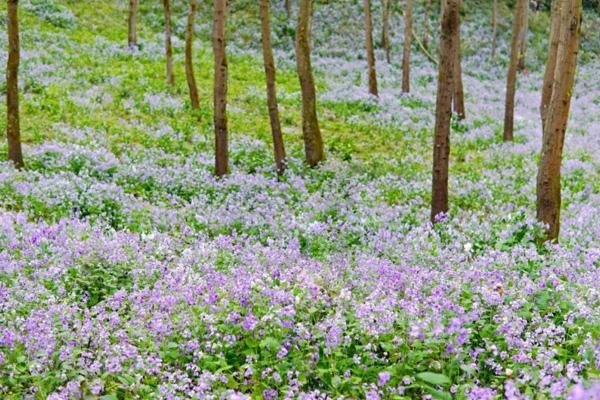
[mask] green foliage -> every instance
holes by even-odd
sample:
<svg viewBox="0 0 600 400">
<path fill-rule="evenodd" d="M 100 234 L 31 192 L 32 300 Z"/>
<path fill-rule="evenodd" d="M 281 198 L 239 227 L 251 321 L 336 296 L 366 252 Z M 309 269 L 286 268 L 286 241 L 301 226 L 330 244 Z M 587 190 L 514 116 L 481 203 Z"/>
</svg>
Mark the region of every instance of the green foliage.
<svg viewBox="0 0 600 400">
<path fill-rule="evenodd" d="M 49 23 L 54 26 L 61 28 L 73 28 L 76 24 L 76 19 L 70 9 L 64 6 L 59 4 L 54 0 L 28 0 L 24 2 L 24 8 L 36 15 L 40 19 Z"/>
<path fill-rule="evenodd" d="M 131 275 L 131 268 L 128 264 L 114 263 L 110 263 L 100 260 L 96 261 L 92 260 L 69 269 L 64 279 L 64 286 L 70 296 L 74 296 L 89 307 L 94 306 L 118 290 L 131 288 L 133 284 L 133 279 Z"/>
</svg>

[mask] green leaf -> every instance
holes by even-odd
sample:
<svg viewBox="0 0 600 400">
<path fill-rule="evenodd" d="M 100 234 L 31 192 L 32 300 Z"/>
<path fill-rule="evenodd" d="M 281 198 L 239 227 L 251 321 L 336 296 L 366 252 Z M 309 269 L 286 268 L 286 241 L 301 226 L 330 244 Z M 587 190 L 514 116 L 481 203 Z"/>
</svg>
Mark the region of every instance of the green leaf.
<svg viewBox="0 0 600 400">
<path fill-rule="evenodd" d="M 460 369 L 470 375 L 472 375 L 475 371 L 476 370 L 472 367 L 467 365 L 460 365 Z"/>
<path fill-rule="evenodd" d="M 442 400 L 452 400 L 452 396 L 450 393 L 442 391 L 437 390 L 429 386 L 425 385 L 424 385 L 423 389 L 431 395 L 433 399 Z"/>
<path fill-rule="evenodd" d="M 451 383 L 450 379 L 445 375 L 431 372 L 423 372 L 416 375 L 419 379 L 425 382 L 435 385 L 447 385 Z"/>
<path fill-rule="evenodd" d="M 340 377 L 336 375 L 336 376 L 333 377 L 331 381 L 332 382 L 332 386 L 335 388 L 339 387 L 341 385 L 342 381 Z"/>
<path fill-rule="evenodd" d="M 277 350 L 279 347 L 279 341 L 276 339 L 272 337 L 265 337 L 265 338 L 261 340 L 259 345 L 261 348 L 265 348 L 272 351 Z"/>
</svg>

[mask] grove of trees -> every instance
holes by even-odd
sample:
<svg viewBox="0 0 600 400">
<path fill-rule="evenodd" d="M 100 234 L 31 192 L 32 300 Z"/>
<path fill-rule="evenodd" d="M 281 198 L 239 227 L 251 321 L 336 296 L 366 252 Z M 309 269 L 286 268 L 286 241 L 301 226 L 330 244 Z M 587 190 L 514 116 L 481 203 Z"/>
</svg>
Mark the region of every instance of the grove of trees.
<svg viewBox="0 0 600 400">
<path fill-rule="evenodd" d="M 540 112 L 543 129 L 543 140 L 537 180 L 537 218 L 547 225 L 547 239 L 554 240 L 558 238 L 560 222 L 560 176 L 562 153 L 573 87 L 579 43 L 582 0 L 553 0 L 551 8 L 551 22 L 547 60 L 542 88 Z M 466 115 L 462 78 L 460 25 L 462 0 L 442 0 L 440 6 L 439 52 L 438 67 L 437 99 L 435 109 L 431 211 L 431 220 L 435 222 L 439 215 L 448 212 L 448 181 L 450 154 L 450 141 L 453 110 L 458 120 L 465 119 Z M 302 103 L 302 125 L 306 162 L 311 166 L 317 166 L 326 157 L 317 114 L 317 96 L 311 62 L 311 22 L 314 4 L 313 0 L 300 0 L 296 3 L 286 0 L 283 5 L 289 18 L 293 17 L 293 7 L 297 4 L 297 20 L 295 36 L 295 50 L 297 73 L 300 84 Z M 214 59 L 214 91 L 215 175 L 222 176 L 229 172 L 228 149 L 227 104 L 228 68 L 226 50 L 228 0 L 214 0 L 212 44 Z M 7 121 L 8 157 L 18 169 L 24 167 L 20 139 L 18 89 L 19 43 L 18 0 L 7 0 L 8 58 L 6 71 L 7 81 Z M 260 0 L 258 6 L 260 10 L 262 50 L 266 80 L 267 105 L 273 142 L 275 165 L 278 174 L 283 174 L 286 166 L 286 156 L 277 101 L 275 64 L 270 36 L 270 0 Z M 503 140 L 513 141 L 515 98 L 517 87 L 517 74 L 525 70 L 525 57 L 530 1 L 517 0 L 515 4 L 507 76 Z M 192 108 L 198 109 L 200 104 L 193 62 L 194 26 L 198 7 L 198 0 L 190 0 L 185 37 L 185 72 Z M 371 0 L 363 0 L 366 61 L 369 93 L 378 97 L 376 61 Z M 401 90 L 407 94 L 410 90 L 410 64 L 413 36 L 413 0 L 400 2 L 404 19 Z M 171 0 L 163 0 L 166 74 L 168 85 L 175 83 L 172 45 Z M 392 61 L 395 44 L 390 40 L 389 23 L 390 14 L 398 4 L 390 0 L 381 0 L 382 16 L 381 44 L 388 62 Z M 137 48 L 137 18 L 138 0 L 129 0 L 127 45 L 132 49 Z M 494 0 L 492 10 L 492 32 L 491 55 L 496 58 L 498 29 L 498 1 Z M 429 57 L 433 58 L 427 50 L 429 40 L 426 29 L 424 41 L 417 41 Z M 431 4 L 425 1 L 426 16 L 431 12 Z M 537 2 L 534 7 L 543 7 L 543 2 Z"/>
</svg>

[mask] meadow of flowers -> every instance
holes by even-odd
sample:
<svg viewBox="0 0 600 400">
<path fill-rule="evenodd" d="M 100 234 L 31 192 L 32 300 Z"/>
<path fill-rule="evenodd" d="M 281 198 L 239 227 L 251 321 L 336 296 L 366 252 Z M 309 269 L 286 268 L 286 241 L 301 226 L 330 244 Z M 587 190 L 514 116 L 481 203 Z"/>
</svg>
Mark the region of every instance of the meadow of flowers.
<svg viewBox="0 0 600 400">
<path fill-rule="evenodd" d="M 179 75 L 176 89 L 170 91 L 164 82 L 159 1 L 142 9 L 140 51 L 126 50 L 125 2 L 99 1 L 93 10 L 83 2 L 28 0 L 23 5 L 22 115 L 27 169 L 19 172 L 6 162 L 0 163 L 0 397 L 4 399 L 402 399 L 600 399 L 600 88 L 598 60 L 584 50 L 572 106 L 563 170 L 563 214 L 561 243 L 539 245 L 540 226 L 534 220 L 535 178 L 541 133 L 538 110 L 542 63 L 531 45 L 528 73 L 520 76 L 516 110 L 516 142 L 501 142 L 506 42 L 503 38 L 498 59 L 490 62 L 485 19 L 477 13 L 465 20 L 463 37 L 476 38 L 465 43 L 464 67 L 468 120 L 452 123 L 451 212 L 434 227 L 428 223 L 435 69 L 422 55 L 414 53 L 412 95 L 400 95 L 399 50 L 402 38 L 395 36 L 395 61 L 389 66 L 379 57 L 380 100 L 368 97 L 361 41 L 349 40 L 361 33 L 360 4 L 320 4 L 315 8 L 314 51 L 322 128 L 328 151 L 327 162 L 314 170 L 302 165 L 300 133 L 299 90 L 294 70 L 291 36 L 293 24 L 275 7 L 274 28 L 284 135 L 291 154 L 287 174 L 279 181 L 273 169 L 256 19 L 252 1 L 232 5 L 230 56 L 230 106 L 232 174 L 221 180 L 212 176 L 211 80 L 208 2 L 199 21 L 197 51 L 202 108 L 190 110 L 182 70 L 182 41 L 174 40 Z M 175 34 L 180 34 L 185 20 L 185 4 L 175 5 Z M 392 32 L 402 32 L 400 18 L 395 16 Z M 6 33 L 0 30 L 0 43 L 5 46 Z"/>
</svg>

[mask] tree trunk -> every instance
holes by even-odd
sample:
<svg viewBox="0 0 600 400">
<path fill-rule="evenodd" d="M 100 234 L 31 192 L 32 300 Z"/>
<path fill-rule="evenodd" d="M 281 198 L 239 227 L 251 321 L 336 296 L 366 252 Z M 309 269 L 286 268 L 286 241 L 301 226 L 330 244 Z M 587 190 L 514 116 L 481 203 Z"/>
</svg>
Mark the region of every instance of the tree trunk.
<svg viewBox="0 0 600 400">
<path fill-rule="evenodd" d="M 292 10 L 291 0 L 285 0 L 285 8 L 288 20 L 289 19 L 291 18 L 291 14 Z"/>
<path fill-rule="evenodd" d="M 432 8 L 431 0 L 425 0 L 424 7 L 424 34 L 422 42 L 424 48 L 427 50 L 429 49 L 429 44 L 431 32 L 430 20 L 431 18 L 431 6 Z"/>
<path fill-rule="evenodd" d="M 425 3 L 423 5 L 424 24 L 423 41 L 422 39 L 424 49 L 429 51 L 429 44 L 431 33 L 431 0 L 425 0 Z"/>
<path fill-rule="evenodd" d="M 523 27 L 521 31 L 520 45 L 519 54 L 519 60 L 517 68 L 519 72 L 524 72 L 526 69 L 526 65 L 525 60 L 527 45 L 527 40 L 529 27 L 528 22 L 529 24 L 529 4 L 528 2 L 523 15 Z"/>
<path fill-rule="evenodd" d="M 128 21 L 128 47 L 131 49 L 137 49 L 137 20 L 138 0 L 130 0 L 129 14 Z"/>
<path fill-rule="evenodd" d="M 272 135 L 274 148 L 274 154 L 276 170 L 279 176 L 285 171 L 285 157 L 286 157 L 279 115 L 276 91 L 276 76 L 275 65 L 272 51 L 270 35 L 271 34 L 270 25 L 270 0 L 261 0 L 260 7 L 261 25 L 262 43 L 264 66 L 266 78 L 267 101 Z"/>
<path fill-rule="evenodd" d="M 381 45 L 385 52 L 386 56 L 386 60 L 388 64 L 391 63 L 391 52 L 390 48 L 389 27 L 389 14 L 390 10 L 391 0 L 384 0 L 382 5 L 383 9 L 382 22 L 382 28 Z"/>
<path fill-rule="evenodd" d="M 507 84 L 505 104 L 505 111 L 503 137 L 504 141 L 512 141 L 514 128 L 514 109 L 516 86 L 517 69 L 519 60 L 521 32 L 522 32 L 524 19 L 522 14 L 526 11 L 528 0 L 517 0 L 515 8 L 515 14 L 514 18 L 511 45 L 511 53 L 509 67 L 507 77 Z"/>
<path fill-rule="evenodd" d="M 458 0 L 458 7 L 459 11 L 457 37 L 457 47 L 454 56 L 455 55 L 453 73 L 454 73 L 453 84 L 454 95 L 453 100 L 454 110 L 457 114 L 457 119 L 462 120 L 466 118 L 464 99 L 464 93 L 462 77 L 461 52 L 460 43 L 461 43 L 460 32 L 460 10 L 462 1 Z"/>
<path fill-rule="evenodd" d="M 402 62 L 402 93 L 410 93 L 410 54 L 412 42 L 413 4 L 412 0 L 406 0 L 406 7 L 404 15 L 404 20 L 405 24 L 404 31 L 403 59 Z"/>
<path fill-rule="evenodd" d="M 562 153 L 569 112 L 578 52 L 582 5 L 581 0 L 560 0 L 562 6 L 559 38 L 554 75 L 554 84 L 543 134 L 543 140 L 537 180 L 537 219 L 546 225 L 546 240 L 558 240 L 560 225 L 561 189 L 560 185 Z"/>
<path fill-rule="evenodd" d="M 498 0 L 493 0 L 492 22 L 492 44 L 491 55 L 492 59 L 495 58 L 496 49 L 497 45 L 497 30 L 498 8 Z"/>
<path fill-rule="evenodd" d="M 215 150 L 215 175 L 222 176 L 228 173 L 229 168 L 228 161 L 228 140 L 227 117 L 226 109 L 227 107 L 227 89 L 228 67 L 226 55 L 226 40 L 225 35 L 226 27 L 227 5 L 227 0 L 214 0 L 213 38 L 212 36 L 214 59 L 214 90 L 213 94 L 214 110 Z"/>
<path fill-rule="evenodd" d="M 19 115 L 18 71 L 20 59 L 19 30 L 18 17 L 18 0 L 7 0 L 7 22 L 8 44 L 8 55 L 6 75 L 7 93 L 7 131 L 8 159 L 13 162 L 14 166 L 18 169 L 24 168 L 24 164 L 21 147 Z"/>
<path fill-rule="evenodd" d="M 545 69 L 541 100 L 540 111 L 542 125 L 544 128 L 548 106 L 552 94 L 552 90 L 554 83 L 554 75 L 556 67 L 556 60 L 559 41 L 561 21 L 561 0 L 554 0 L 552 6 L 549 45 L 548 55 Z"/>
<path fill-rule="evenodd" d="M 312 0 L 300 0 L 299 4 L 297 28 L 295 46 L 297 71 L 301 88 L 302 102 L 302 123 L 306 160 L 310 166 L 314 166 L 324 159 L 324 152 L 322 139 L 316 112 L 316 93 L 310 57 L 310 24 L 312 9 Z"/>
<path fill-rule="evenodd" d="M 191 105 L 193 109 L 199 109 L 199 98 L 193 65 L 193 53 L 194 31 L 195 18 L 197 11 L 197 0 L 190 0 L 190 7 L 187 22 L 185 37 L 185 68 L 186 78 L 189 90 Z"/>
<path fill-rule="evenodd" d="M 443 10 L 441 26 L 440 57 L 438 71 L 438 80 L 433 154 L 432 185 L 431 221 L 435 222 L 438 214 L 448 212 L 448 177 L 450 142 L 450 124 L 452 113 L 453 85 L 455 60 L 459 44 L 459 25 L 458 0 L 442 0 Z"/>
<path fill-rule="evenodd" d="M 172 49 L 171 36 L 172 34 L 171 21 L 170 0 L 163 0 L 164 17 L 165 29 L 165 44 L 166 66 L 166 71 L 167 83 L 170 85 L 174 85 L 173 63 L 172 54 Z"/>
<path fill-rule="evenodd" d="M 365 31 L 366 45 L 367 59 L 368 73 L 369 89 L 369 93 L 374 96 L 378 96 L 375 60 L 373 43 L 372 34 L 373 29 L 372 26 L 372 22 L 370 6 L 370 0 L 363 0 L 364 10 L 364 19 Z"/>
</svg>

